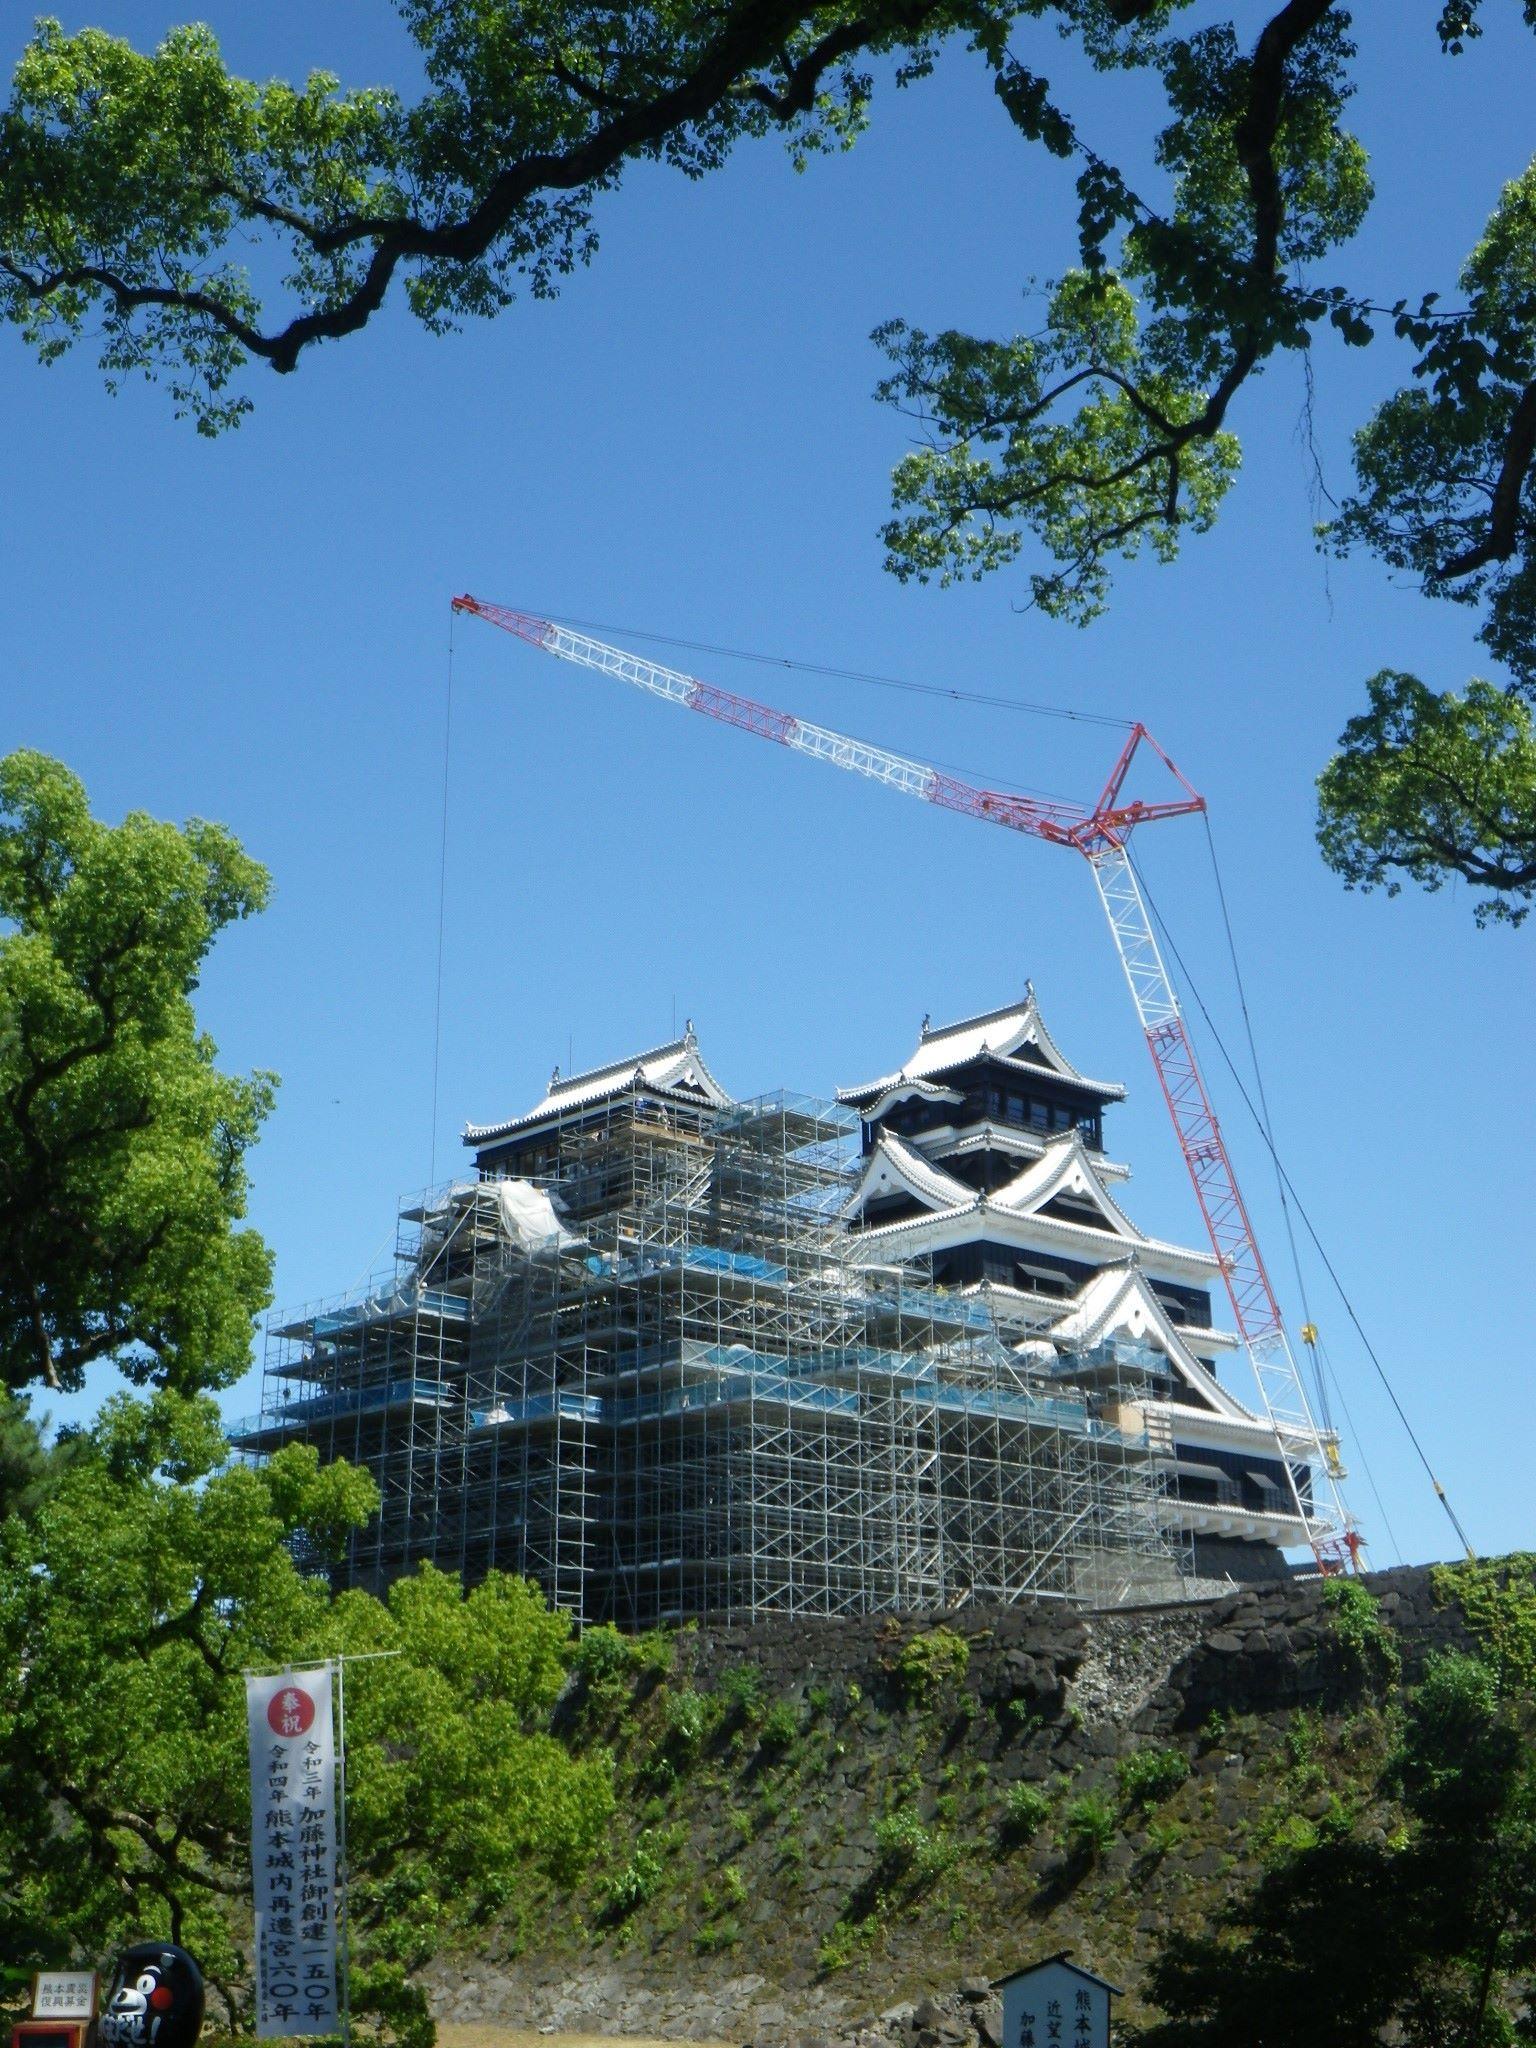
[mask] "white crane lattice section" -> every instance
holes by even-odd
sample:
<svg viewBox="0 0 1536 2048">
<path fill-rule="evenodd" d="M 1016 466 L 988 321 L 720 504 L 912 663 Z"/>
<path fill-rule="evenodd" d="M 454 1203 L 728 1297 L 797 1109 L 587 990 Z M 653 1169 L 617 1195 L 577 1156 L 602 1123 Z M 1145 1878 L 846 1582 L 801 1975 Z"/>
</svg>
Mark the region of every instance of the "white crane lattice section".
<svg viewBox="0 0 1536 2048">
<path fill-rule="evenodd" d="M 1355 1564 L 1358 1539 L 1340 1493 L 1337 1442 L 1317 1427 L 1172 983 L 1163 963 L 1126 848 L 1137 824 L 1204 809 L 1204 802 L 1142 725 L 1134 726 L 1096 805 L 1090 809 L 983 789 L 906 756 L 832 731 L 550 622 L 465 595 L 454 600 L 454 607 L 484 618 L 553 655 L 928 802 L 1073 848 L 1088 858 L 1224 1278 L 1305 1537 L 1324 1570 Z M 1144 744 L 1154 752 L 1184 791 L 1170 802 L 1127 801 L 1123 789 L 1133 761 Z M 1319 1504 L 1311 1488 L 1314 1471 L 1326 1494 Z"/>
</svg>

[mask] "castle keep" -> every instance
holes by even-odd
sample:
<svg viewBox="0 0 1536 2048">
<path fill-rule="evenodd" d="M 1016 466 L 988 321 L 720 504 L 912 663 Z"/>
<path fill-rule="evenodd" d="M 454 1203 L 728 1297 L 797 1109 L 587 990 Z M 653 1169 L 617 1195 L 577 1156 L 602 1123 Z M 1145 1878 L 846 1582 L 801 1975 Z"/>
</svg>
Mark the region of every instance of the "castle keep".
<svg viewBox="0 0 1536 2048">
<path fill-rule="evenodd" d="M 262 1413 L 236 1431 L 252 1455 L 298 1440 L 369 1467 L 384 1498 L 380 1516 L 353 1539 L 344 1576 L 376 1588 L 425 1559 L 474 1579 L 493 1567 L 528 1575 L 580 1618 L 634 1627 L 701 1614 L 857 1614 L 1054 1596 L 1096 1606 L 1174 1597 L 1215 1581 L 1284 1575 L 1283 1547 L 1304 1542 L 1274 1431 L 1223 1384 L 1222 1363 L 1238 1347 L 1212 1320 L 1213 1256 L 1143 1235 L 1120 1204 L 1128 1169 L 1105 1153 L 1105 1115 L 1124 1089 L 1079 1073 L 1050 1037 L 1032 992 L 1020 1004 L 923 1034 L 902 1067 L 826 1100 L 781 1093 L 735 1102 L 708 1069 L 693 1034 L 590 1073 L 562 1078 L 525 1114 L 467 1130 L 475 1174 L 402 1209 L 394 1272 L 358 1296 L 281 1319 L 269 1332 Z M 1311 1484 L 1301 1443 L 1286 1446 L 1305 1503 Z"/>
</svg>

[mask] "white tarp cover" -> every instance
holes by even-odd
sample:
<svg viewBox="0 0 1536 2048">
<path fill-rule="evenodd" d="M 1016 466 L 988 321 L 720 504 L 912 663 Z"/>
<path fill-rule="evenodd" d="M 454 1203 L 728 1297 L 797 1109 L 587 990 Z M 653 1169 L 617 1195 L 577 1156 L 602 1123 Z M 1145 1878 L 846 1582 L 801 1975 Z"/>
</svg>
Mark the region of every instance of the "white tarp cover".
<svg viewBox="0 0 1536 2048">
<path fill-rule="evenodd" d="M 455 1233 L 470 1210 L 481 1200 L 493 1201 L 502 1227 L 512 1242 L 528 1253 L 563 1251 L 584 1245 L 585 1240 L 565 1226 L 550 1194 L 525 1180 L 510 1178 L 484 1181 L 478 1179 L 455 1182 L 444 1198 L 424 1216 L 420 1263 L 424 1269 Z"/>
<path fill-rule="evenodd" d="M 494 1190 L 504 1227 L 512 1240 L 526 1250 L 561 1249 L 578 1244 L 582 1241 L 564 1225 L 548 1192 L 520 1179 L 507 1178 L 480 1184 Z"/>
</svg>

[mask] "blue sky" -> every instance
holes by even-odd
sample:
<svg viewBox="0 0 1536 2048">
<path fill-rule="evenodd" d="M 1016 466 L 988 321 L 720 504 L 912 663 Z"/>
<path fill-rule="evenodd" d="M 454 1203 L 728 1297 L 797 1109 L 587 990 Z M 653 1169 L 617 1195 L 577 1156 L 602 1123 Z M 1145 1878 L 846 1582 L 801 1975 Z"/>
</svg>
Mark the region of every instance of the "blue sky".
<svg viewBox="0 0 1536 2048">
<path fill-rule="evenodd" d="M 719 1077 L 739 1094 L 783 1084 L 822 1094 L 898 1063 L 920 1024 L 1006 1002 L 1032 977 L 1053 1030 L 1084 1069 L 1129 1082 L 1108 1143 L 1136 1168 L 1126 1203 L 1145 1228 L 1195 1241 L 1198 1219 L 1088 876 L 1072 856 L 903 801 L 551 662 L 470 620 L 455 635 L 437 1124 L 432 1113 L 443 750 L 452 592 L 823 664 L 1144 718 L 1209 799 L 1281 1149 L 1358 1310 L 1478 1547 L 1530 1544 L 1531 936 L 1474 929 L 1466 894 L 1352 897 L 1321 868 L 1312 839 L 1312 780 L 1375 668 L 1408 667 L 1442 688 L 1483 670 L 1469 615 L 1316 552 L 1300 370 L 1276 365 L 1239 407 L 1245 469 L 1220 525 L 1175 568 L 1123 572 L 1110 616 L 1085 633 L 1025 612 L 1022 574 L 955 591 L 900 586 L 881 571 L 877 534 L 905 425 L 869 397 L 880 367 L 866 336 L 885 317 L 999 333 L 1031 323 L 1020 292 L 1071 258 L 1068 177 L 1017 142 L 974 66 L 956 54 L 918 89 L 880 94 L 871 132 L 851 154 L 799 173 L 767 142 L 701 184 L 646 170 L 602 205 L 600 256 L 562 295 L 438 343 L 399 307 L 283 380 L 254 374 L 255 417 L 209 444 L 142 386 L 109 399 L 86 354 L 47 371 L 0 336 L 11 486 L 0 503 L 2 742 L 53 750 L 84 775 L 98 810 L 224 819 L 275 873 L 272 910 L 224 940 L 200 991 L 202 1014 L 229 1065 L 279 1071 L 280 1103 L 254 1160 L 253 1218 L 276 1249 L 279 1304 L 348 1287 L 389 1247 L 397 1195 L 457 1169 L 462 1123 L 511 1114 L 541 1093 L 553 1064 L 585 1066 L 664 1040 L 690 1015 Z M 1428 15 L 1412 38 L 1374 4 L 1357 114 L 1382 194 L 1346 274 L 1384 299 L 1448 287 L 1502 181 L 1525 167 L 1536 41 L 1502 16 L 1459 63 L 1438 56 Z M 1113 733 L 704 656 L 679 659 L 725 684 L 996 781 L 1086 796 L 1103 777 Z M 1451 1534 L 1336 1299 L 1311 1261 L 1306 1282 L 1350 1411 L 1351 1497 L 1382 1563 L 1450 1554 Z M 409 53 L 384 0 L 205 6 L 234 64 L 263 75 L 326 64 L 351 84 L 404 78 Z M 1235 1049 L 1241 1035 L 1203 833 L 1190 821 L 1144 834 L 1143 866 L 1205 998 Z M 1346 487 L 1348 433 L 1406 364 L 1389 343 L 1364 354 L 1319 348 L 1313 437 L 1330 487 Z M 1084 81 L 1054 38 L 1032 31 L 1038 63 L 1059 73 L 1087 131 L 1112 150 L 1146 118 L 1143 87 Z M 1264 1153 L 1212 1052 L 1212 1081 L 1294 1323 L 1300 1313 Z M 179 16 L 161 0 L 101 0 L 62 12 L 150 44 Z M 9 63 L 26 30 L 12 13 L 0 41 Z"/>
</svg>

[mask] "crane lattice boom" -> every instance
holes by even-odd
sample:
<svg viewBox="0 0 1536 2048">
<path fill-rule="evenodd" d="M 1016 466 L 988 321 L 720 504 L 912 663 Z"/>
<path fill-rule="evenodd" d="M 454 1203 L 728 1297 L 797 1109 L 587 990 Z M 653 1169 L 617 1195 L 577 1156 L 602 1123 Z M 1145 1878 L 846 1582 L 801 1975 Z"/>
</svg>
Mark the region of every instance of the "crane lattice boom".
<svg viewBox="0 0 1536 2048">
<path fill-rule="evenodd" d="M 984 789 L 912 758 L 829 729 L 614 647 L 559 624 L 464 594 L 453 599 L 453 609 L 478 616 L 559 658 L 606 674 L 671 702 L 930 803 L 1071 848 L 1086 857 L 1100 896 L 1280 1455 L 1294 1511 L 1323 1570 L 1355 1565 L 1360 1541 L 1340 1495 L 1337 1441 L 1317 1428 L 1284 1326 L 1283 1319 L 1129 854 L 1129 835 L 1139 824 L 1204 811 L 1206 803 L 1143 725 L 1135 723 L 1095 805 L 1086 807 Z M 1150 748 L 1184 793 L 1158 804 L 1124 797 L 1125 784 L 1141 748 Z M 1295 1461 L 1312 1461 L 1329 1498 L 1321 1507 L 1310 1490 L 1304 1499 Z"/>
</svg>

